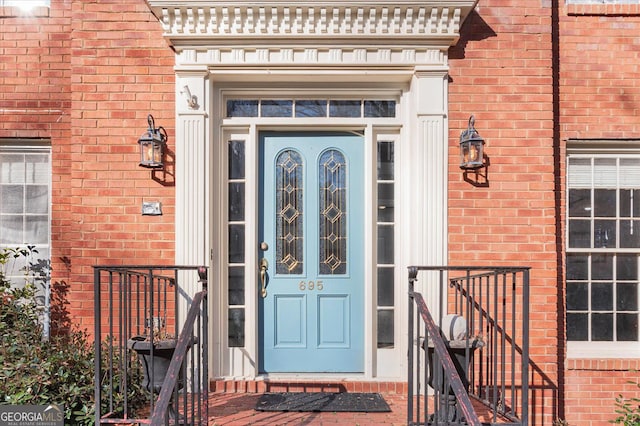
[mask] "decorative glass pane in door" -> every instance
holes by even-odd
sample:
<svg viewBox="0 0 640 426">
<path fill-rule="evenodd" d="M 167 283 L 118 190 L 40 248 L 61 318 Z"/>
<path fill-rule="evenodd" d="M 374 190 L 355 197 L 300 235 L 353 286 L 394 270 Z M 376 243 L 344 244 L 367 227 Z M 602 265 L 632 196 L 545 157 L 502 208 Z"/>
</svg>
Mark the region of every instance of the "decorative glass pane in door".
<svg viewBox="0 0 640 426">
<path fill-rule="evenodd" d="M 303 261 L 304 255 L 302 249 L 304 241 L 303 225 L 303 194 L 304 190 L 303 174 L 304 168 L 301 155 L 296 150 L 285 150 L 278 155 L 275 174 L 276 178 L 276 252 L 277 265 L 276 270 L 278 274 L 300 274 L 303 270 Z"/>
</svg>

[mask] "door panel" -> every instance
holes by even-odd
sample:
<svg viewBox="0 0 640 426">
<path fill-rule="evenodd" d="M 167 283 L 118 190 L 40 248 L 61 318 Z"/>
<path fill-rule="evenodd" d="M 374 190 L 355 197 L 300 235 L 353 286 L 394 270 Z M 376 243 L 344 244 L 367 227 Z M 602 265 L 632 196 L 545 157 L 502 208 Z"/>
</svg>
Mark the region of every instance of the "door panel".
<svg viewBox="0 0 640 426">
<path fill-rule="evenodd" d="M 306 314 L 306 298 L 302 296 L 276 295 L 274 297 L 275 313 L 274 318 L 275 322 L 274 327 L 274 347 L 279 348 L 291 348 L 295 347 L 302 348 L 306 347 Z"/>
<path fill-rule="evenodd" d="M 263 269 L 260 274 L 259 333 L 260 352 L 260 372 L 362 372 L 364 364 L 364 291 L 363 222 L 364 206 L 363 136 L 347 133 L 278 133 L 266 132 L 260 134 L 260 241 L 265 243 L 259 252 Z"/>
<path fill-rule="evenodd" d="M 331 295 L 327 296 L 320 296 L 318 299 L 319 304 L 318 325 L 318 347 L 323 348 L 348 348 L 350 344 L 350 301 L 348 296 L 344 295 Z"/>
</svg>

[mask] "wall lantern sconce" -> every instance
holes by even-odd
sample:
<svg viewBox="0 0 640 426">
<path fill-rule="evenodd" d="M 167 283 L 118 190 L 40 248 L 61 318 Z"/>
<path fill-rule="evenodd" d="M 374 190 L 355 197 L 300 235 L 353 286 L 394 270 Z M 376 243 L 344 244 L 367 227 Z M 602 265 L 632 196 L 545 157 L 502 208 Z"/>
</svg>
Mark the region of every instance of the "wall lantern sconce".
<svg viewBox="0 0 640 426">
<path fill-rule="evenodd" d="M 149 127 L 145 133 L 139 138 L 138 143 L 140 147 L 140 161 L 139 165 L 143 167 L 155 169 L 160 169 L 164 167 L 163 159 L 167 140 L 167 133 L 163 127 L 155 127 L 153 116 L 149 114 L 147 119 Z"/>
<path fill-rule="evenodd" d="M 484 166 L 484 147 L 485 141 L 480 136 L 474 127 L 475 121 L 474 115 L 471 115 L 468 123 L 468 128 L 460 134 L 460 168 L 467 170 L 480 168 Z"/>
</svg>

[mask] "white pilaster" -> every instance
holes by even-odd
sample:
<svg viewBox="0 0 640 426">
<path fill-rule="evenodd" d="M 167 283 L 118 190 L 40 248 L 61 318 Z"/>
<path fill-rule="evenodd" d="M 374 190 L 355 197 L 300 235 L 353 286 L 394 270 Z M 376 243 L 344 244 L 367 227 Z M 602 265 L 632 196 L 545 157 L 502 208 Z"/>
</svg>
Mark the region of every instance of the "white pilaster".
<svg viewBox="0 0 640 426">
<path fill-rule="evenodd" d="M 409 153 L 412 167 L 406 172 L 410 190 L 407 194 L 408 221 L 411 232 L 407 234 L 415 237 L 410 241 L 411 253 L 406 253 L 409 265 L 438 266 L 447 264 L 447 171 L 448 167 L 447 118 L 447 74 L 445 69 L 418 70 L 415 74 L 412 83 L 413 104 L 415 113 Z M 440 291 L 437 285 L 437 273 L 433 274 L 421 272 L 416 290 L 422 292 L 434 316 L 439 314 L 438 303 Z"/>
<path fill-rule="evenodd" d="M 208 128 L 208 121 L 205 109 L 208 87 L 207 78 L 208 72 L 204 70 L 176 70 L 176 117 L 174 162 L 175 160 L 176 218 L 175 225 L 176 243 L 175 264 L 180 265 L 210 265 L 210 244 L 209 239 L 210 219 L 209 201 L 210 197 L 209 168 L 210 138 Z M 180 307 L 181 311 L 180 320 L 184 319 L 192 296 L 200 289 L 196 272 L 181 274 L 181 293 L 184 302 Z"/>
</svg>

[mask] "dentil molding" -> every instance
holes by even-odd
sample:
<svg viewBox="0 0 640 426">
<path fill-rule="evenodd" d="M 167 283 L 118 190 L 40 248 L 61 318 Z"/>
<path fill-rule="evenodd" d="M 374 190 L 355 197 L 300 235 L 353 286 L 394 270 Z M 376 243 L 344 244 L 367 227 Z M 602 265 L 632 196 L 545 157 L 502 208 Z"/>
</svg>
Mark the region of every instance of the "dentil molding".
<svg viewBox="0 0 640 426">
<path fill-rule="evenodd" d="M 294 49 L 298 46 L 311 46 L 317 48 L 349 49 L 364 46 L 368 49 L 402 50 L 428 47 L 443 50 L 455 44 L 459 37 L 461 25 L 476 5 L 477 0 L 446 0 L 421 2 L 400 0 L 393 2 L 376 0 L 331 2 L 289 1 L 276 0 L 262 1 L 148 0 L 149 7 L 162 24 L 164 35 L 179 53 L 182 49 L 245 49 L 249 46 L 265 49 L 274 47 Z"/>
</svg>

